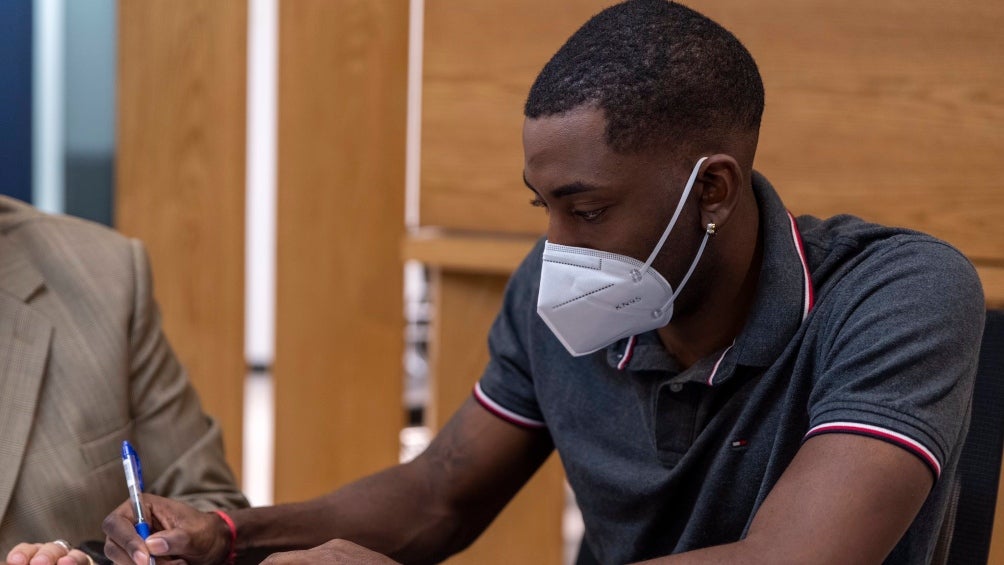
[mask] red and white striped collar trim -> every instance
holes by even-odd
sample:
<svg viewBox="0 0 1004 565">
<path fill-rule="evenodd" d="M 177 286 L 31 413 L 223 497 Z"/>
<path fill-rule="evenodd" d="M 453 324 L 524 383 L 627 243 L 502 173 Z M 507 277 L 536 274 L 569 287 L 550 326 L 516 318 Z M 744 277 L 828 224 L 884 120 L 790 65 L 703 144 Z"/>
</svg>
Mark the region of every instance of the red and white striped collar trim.
<svg viewBox="0 0 1004 565">
<path fill-rule="evenodd" d="M 786 211 L 790 222 L 792 237 L 802 266 L 804 277 L 804 284 L 803 305 L 802 320 L 804 321 L 813 307 L 815 299 L 813 285 L 802 238 L 797 226 L 795 219 L 789 211 Z"/>
<path fill-rule="evenodd" d="M 735 344 L 735 340 L 733 343 L 724 350 L 719 358 L 714 365 L 707 379 L 706 384 L 709 386 L 713 386 L 715 377 L 720 366 L 725 357 Z"/>
<path fill-rule="evenodd" d="M 624 370 L 627 366 L 634 352 L 635 345 L 637 340 L 637 336 L 631 336 L 628 340 L 624 350 L 618 363 L 616 368 L 619 370 Z"/>
<path fill-rule="evenodd" d="M 617 365 L 617 370 L 624 370 L 632 358 L 637 340 L 636 336 L 631 336 L 628 340 L 620 360 Z M 723 360 L 730 349 L 734 346 L 734 341 L 733 344 L 726 348 L 714 365 L 706 382 L 710 387 L 713 383 L 713 380 Z"/>
</svg>

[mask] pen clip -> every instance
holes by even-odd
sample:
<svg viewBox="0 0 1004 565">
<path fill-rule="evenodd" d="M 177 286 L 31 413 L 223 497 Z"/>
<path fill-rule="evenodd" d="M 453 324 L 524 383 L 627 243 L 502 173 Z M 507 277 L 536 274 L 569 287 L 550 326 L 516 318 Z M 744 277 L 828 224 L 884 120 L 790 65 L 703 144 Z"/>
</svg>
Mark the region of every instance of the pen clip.
<svg viewBox="0 0 1004 565">
<path fill-rule="evenodd" d="M 142 466 L 137 453 L 130 443 L 126 440 L 124 441 L 122 446 L 123 456 L 124 459 L 128 458 L 132 468 L 134 479 L 140 492 L 146 491 L 143 479 Z"/>
</svg>

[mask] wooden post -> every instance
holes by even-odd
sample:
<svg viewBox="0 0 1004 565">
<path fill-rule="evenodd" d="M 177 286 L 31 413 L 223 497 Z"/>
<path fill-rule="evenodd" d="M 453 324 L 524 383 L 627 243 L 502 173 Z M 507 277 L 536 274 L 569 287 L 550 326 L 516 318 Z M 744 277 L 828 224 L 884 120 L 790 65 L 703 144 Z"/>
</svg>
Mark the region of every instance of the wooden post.
<svg viewBox="0 0 1004 565">
<path fill-rule="evenodd" d="M 398 248 L 404 232 L 404 180 L 408 5 L 397 0 L 346 1 L 302 0 L 280 3 L 279 122 L 276 356 L 274 369 L 276 402 L 275 500 L 298 500 L 324 493 L 351 480 L 398 462 L 399 433 L 403 425 L 403 266 Z"/>
<path fill-rule="evenodd" d="M 206 2 L 191 0 L 121 0 L 118 5 L 119 52 L 118 77 L 118 146 L 116 162 L 115 224 L 120 231 L 144 241 L 151 257 L 156 295 L 163 313 L 163 325 L 174 348 L 199 393 L 206 412 L 218 419 L 222 427 L 228 463 L 239 478 L 241 469 L 244 362 L 244 213 L 246 46 L 247 11 L 244 1 Z"/>
</svg>

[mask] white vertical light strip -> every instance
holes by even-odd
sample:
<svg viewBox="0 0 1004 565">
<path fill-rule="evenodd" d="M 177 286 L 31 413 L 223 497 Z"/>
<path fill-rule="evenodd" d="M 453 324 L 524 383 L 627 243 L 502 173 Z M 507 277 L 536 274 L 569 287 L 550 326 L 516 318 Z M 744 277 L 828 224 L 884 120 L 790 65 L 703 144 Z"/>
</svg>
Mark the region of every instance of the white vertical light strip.
<svg viewBox="0 0 1004 565">
<path fill-rule="evenodd" d="M 270 368 L 274 358 L 275 320 L 277 154 L 277 104 L 278 0 L 250 0 L 248 6 L 246 166 L 245 309 L 245 356 L 251 366 Z M 259 386 L 260 394 L 249 394 L 246 414 L 253 414 L 254 418 L 247 418 L 244 430 L 244 490 L 253 505 L 271 504 L 273 490 L 273 416 L 270 377 L 252 374 L 249 384 L 264 379 L 268 386 Z"/>
<path fill-rule="evenodd" d="M 63 60 L 64 38 L 64 0 L 34 0 L 33 9 L 33 143 L 33 154 L 32 161 L 33 177 L 32 198 L 37 208 L 50 213 L 62 213 L 64 209 L 64 118 L 64 73 Z"/>
<path fill-rule="evenodd" d="M 276 247 L 277 121 L 277 43 L 278 37 L 277 0 L 249 0 L 249 11 L 247 88 L 246 181 L 247 190 L 246 209 L 246 333 L 245 349 L 248 361 L 255 365 L 270 365 L 274 355 L 275 263 Z"/>
<path fill-rule="evenodd" d="M 419 227 L 419 198 L 420 192 L 422 93 L 424 34 L 424 0 L 412 0 L 410 4 L 409 25 L 409 47 L 406 136 L 405 221 L 406 228 L 415 229 Z"/>
<path fill-rule="evenodd" d="M 244 394 L 243 437 L 244 435 L 242 470 L 243 483 L 242 489 L 252 506 L 267 506 L 273 504 L 274 450 L 274 382 L 270 375 L 252 374 L 245 381 Z"/>
</svg>

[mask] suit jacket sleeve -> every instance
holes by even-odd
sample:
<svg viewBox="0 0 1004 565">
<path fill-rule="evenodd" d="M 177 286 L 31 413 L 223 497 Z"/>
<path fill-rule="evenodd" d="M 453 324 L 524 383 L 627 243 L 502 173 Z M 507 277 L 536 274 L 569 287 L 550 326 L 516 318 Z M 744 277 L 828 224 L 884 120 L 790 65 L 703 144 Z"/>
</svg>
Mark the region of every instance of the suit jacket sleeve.
<svg viewBox="0 0 1004 565">
<path fill-rule="evenodd" d="M 187 502 L 203 510 L 248 506 L 246 500 L 235 484 L 234 477 L 225 460 L 220 426 L 202 411 L 199 400 L 162 330 L 160 313 L 153 297 L 151 272 L 145 250 L 137 240 L 131 243 L 135 281 L 134 309 L 129 329 L 130 369 L 130 399 L 134 425 L 132 437 L 141 456 L 147 491 Z"/>
</svg>

